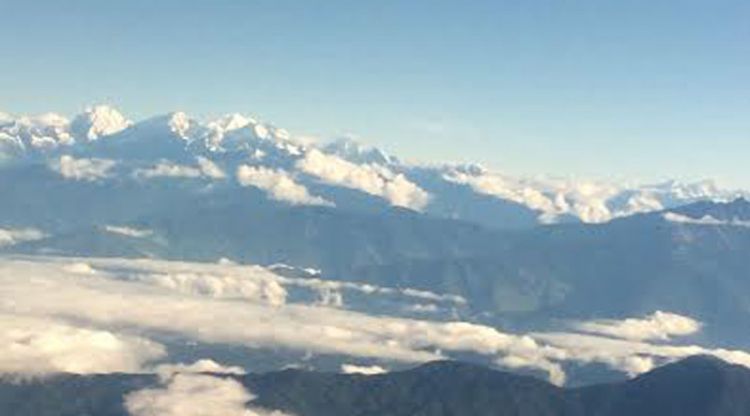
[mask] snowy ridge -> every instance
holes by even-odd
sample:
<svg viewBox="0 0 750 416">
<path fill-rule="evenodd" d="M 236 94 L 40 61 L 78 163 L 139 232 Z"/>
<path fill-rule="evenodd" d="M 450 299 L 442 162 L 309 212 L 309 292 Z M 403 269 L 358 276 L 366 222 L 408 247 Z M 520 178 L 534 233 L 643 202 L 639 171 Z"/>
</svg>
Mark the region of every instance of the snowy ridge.
<svg viewBox="0 0 750 416">
<path fill-rule="evenodd" d="M 174 180 L 228 181 L 239 189 L 253 187 L 265 193 L 268 198 L 283 203 L 345 207 L 335 190 L 354 191 L 389 205 L 437 215 L 489 224 L 494 215 L 476 216 L 469 202 L 445 190 L 458 188 L 470 191 L 476 199 L 520 206 L 543 223 L 570 221 L 601 223 L 615 218 L 646 212 L 659 211 L 702 200 L 729 201 L 749 193 L 722 189 L 710 181 L 683 183 L 674 181 L 653 185 L 629 185 L 583 180 L 522 178 L 491 171 L 477 165 L 453 165 L 411 166 L 379 149 L 363 145 L 350 138 L 344 138 L 320 145 L 297 139 L 286 130 L 247 115 L 232 113 L 207 121 L 198 120 L 183 112 L 175 112 L 134 123 L 118 110 L 105 104 L 89 107 L 71 120 L 54 112 L 35 116 L 15 116 L 0 112 L 0 165 L 10 161 L 41 160 L 69 180 L 118 180 L 123 175 L 140 180 L 167 178 Z M 124 167 L 112 175 L 110 169 L 115 165 Z"/>
</svg>

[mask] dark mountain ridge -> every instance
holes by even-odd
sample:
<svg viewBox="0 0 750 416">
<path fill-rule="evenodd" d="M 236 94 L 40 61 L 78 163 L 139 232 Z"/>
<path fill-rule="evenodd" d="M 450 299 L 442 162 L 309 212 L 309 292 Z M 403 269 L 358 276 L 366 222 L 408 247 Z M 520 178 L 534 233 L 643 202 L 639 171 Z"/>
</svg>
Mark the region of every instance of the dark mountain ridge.
<svg viewBox="0 0 750 416">
<path fill-rule="evenodd" d="M 257 396 L 251 405 L 280 410 L 300 416 L 456 416 L 463 415 L 484 416 L 608 416 L 641 415 L 678 416 L 745 416 L 750 414 L 750 369 L 726 363 L 711 357 L 695 356 L 654 370 L 629 381 L 574 389 L 564 389 L 537 379 L 458 362 L 434 362 L 410 370 L 370 376 L 351 374 L 320 373 L 297 370 L 239 376 L 217 375 L 236 379 Z M 158 379 L 152 375 L 111 374 L 94 376 L 61 375 L 33 381 L 0 383 L 0 408 L 6 416 L 71 416 L 75 415 L 126 416 L 122 397 L 133 391 L 154 386 Z"/>
</svg>

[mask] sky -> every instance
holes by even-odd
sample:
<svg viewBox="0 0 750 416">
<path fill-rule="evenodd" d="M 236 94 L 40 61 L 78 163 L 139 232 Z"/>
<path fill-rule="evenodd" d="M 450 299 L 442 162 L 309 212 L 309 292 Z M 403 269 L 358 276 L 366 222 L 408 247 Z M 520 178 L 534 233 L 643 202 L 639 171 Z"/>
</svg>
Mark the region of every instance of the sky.
<svg viewBox="0 0 750 416">
<path fill-rule="evenodd" d="M 412 161 L 479 162 L 504 172 L 643 181 L 713 178 L 725 185 L 750 188 L 750 171 L 747 167 L 750 141 L 750 4 L 745 0 L 628 0 L 362 1 L 96 0 L 0 0 L 0 111 L 25 114 L 53 111 L 71 115 L 94 103 L 109 103 L 134 120 L 179 109 L 203 119 L 229 112 L 249 113 L 298 134 L 325 139 L 349 134 Z"/>
</svg>

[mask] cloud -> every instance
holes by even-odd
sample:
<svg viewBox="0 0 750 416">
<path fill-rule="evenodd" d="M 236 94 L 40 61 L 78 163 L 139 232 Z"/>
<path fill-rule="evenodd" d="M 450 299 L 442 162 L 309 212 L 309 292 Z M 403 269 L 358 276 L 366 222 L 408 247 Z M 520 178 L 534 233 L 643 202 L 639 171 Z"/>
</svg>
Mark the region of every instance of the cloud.
<svg viewBox="0 0 750 416">
<path fill-rule="evenodd" d="M 201 170 L 197 167 L 177 164 L 164 160 L 149 168 L 143 168 L 135 170 L 135 176 L 143 178 L 157 178 L 161 177 L 180 178 L 200 178 L 202 174 Z"/>
<path fill-rule="evenodd" d="M 597 320 L 578 323 L 573 326 L 578 331 L 603 335 L 630 340 L 668 340 L 674 336 L 684 336 L 693 334 L 701 330 L 701 323 L 689 317 L 661 311 L 656 312 L 641 319 L 633 318 L 622 320 Z"/>
<path fill-rule="evenodd" d="M 345 374 L 352 374 L 373 375 L 384 374 L 388 372 L 388 370 L 380 366 L 362 366 L 351 364 L 343 364 L 341 367 L 341 372 Z"/>
<path fill-rule="evenodd" d="M 214 162 L 207 158 L 200 156 L 197 159 L 199 168 L 202 174 L 207 177 L 213 179 L 217 180 L 226 178 L 226 173 L 220 168 Z"/>
<path fill-rule="evenodd" d="M 602 363 L 633 376 L 646 372 L 659 365 L 691 356 L 698 355 L 711 355 L 731 363 L 750 367 L 750 354 L 743 351 L 719 349 L 710 349 L 694 345 L 680 345 L 658 344 L 646 342 L 612 338 L 585 334 L 556 332 L 558 333 L 536 333 L 530 334 L 535 338 L 563 351 L 562 359 L 584 363 Z"/>
<path fill-rule="evenodd" d="M 388 201 L 393 205 L 417 210 L 421 210 L 429 203 L 430 195 L 415 184 L 411 182 L 402 174 L 397 174 L 385 167 L 379 165 L 369 164 L 358 165 L 333 155 L 328 155 L 316 149 L 311 149 L 296 163 L 296 167 L 306 173 L 317 177 L 327 183 L 346 187 L 362 191 L 366 193 L 380 197 Z"/>
<path fill-rule="evenodd" d="M 282 305 L 286 302 L 287 292 L 281 284 L 272 276 L 267 273 L 263 273 L 261 268 L 251 275 L 212 274 L 206 273 L 182 272 L 152 273 L 131 275 L 131 279 L 175 290 L 181 293 L 204 295 L 216 298 L 250 300 L 267 303 L 271 305 Z"/>
<path fill-rule="evenodd" d="M 668 206 L 680 205 L 701 200 L 731 199 L 738 196 L 737 192 L 719 190 L 712 182 L 699 182 L 687 184 L 675 182 L 653 185 L 632 185 L 575 179 L 537 178 L 521 178 L 490 171 L 478 165 L 465 165 L 443 167 L 442 177 L 446 181 L 468 186 L 477 193 L 518 203 L 539 212 L 540 222 L 558 222 L 562 217 L 571 216 L 588 223 L 603 223 L 615 218 L 646 212 L 659 211 Z"/>
<path fill-rule="evenodd" d="M 193 178 L 191 179 L 204 178 L 218 180 L 226 178 L 226 174 L 212 161 L 204 157 L 197 157 L 197 165 L 193 166 L 177 164 L 166 160 L 161 161 L 152 167 L 138 169 L 133 173 L 137 177 L 150 179 L 163 177 L 174 178 Z"/>
<path fill-rule="evenodd" d="M 146 229 L 140 229 L 124 226 L 105 225 L 104 230 L 110 233 L 135 238 L 145 238 L 153 235 L 153 231 Z"/>
<path fill-rule="evenodd" d="M 69 155 L 64 155 L 60 157 L 59 162 L 53 164 L 49 167 L 65 178 L 80 181 L 86 181 L 93 182 L 110 177 L 110 172 L 116 165 L 116 161 L 105 159 L 91 159 L 83 158 L 77 159 Z"/>
<path fill-rule="evenodd" d="M 254 167 L 243 165 L 237 169 L 237 178 L 240 184 L 244 186 L 252 186 L 266 191 L 270 198 L 294 205 L 310 205 L 333 206 L 333 203 L 318 196 L 312 196 L 304 186 L 296 182 L 286 171 L 280 170 L 276 170 L 263 167 Z"/>
<path fill-rule="evenodd" d="M 695 322 L 687 317 L 660 312 L 641 318 L 618 321 L 600 320 L 573 324 L 572 331 L 516 334 L 478 323 L 417 319 L 369 314 L 315 303 L 269 302 L 262 290 L 244 296 L 242 279 L 249 279 L 251 286 L 267 280 L 286 290 L 294 280 L 277 276 L 257 266 L 120 259 L 61 259 L 45 257 L 0 258 L 0 315 L 11 316 L 9 321 L 22 329 L 28 327 L 24 320 L 40 321 L 39 328 L 56 328 L 48 322 L 75 322 L 82 325 L 79 340 L 99 339 L 87 331 L 100 331 L 120 341 L 110 345 L 119 345 L 91 365 L 91 369 L 138 368 L 160 356 L 158 344 L 152 348 L 138 347 L 154 343 L 127 334 L 160 334 L 170 339 L 174 336 L 202 344 L 275 349 L 407 363 L 426 362 L 465 353 L 482 356 L 504 367 L 537 369 L 547 372 L 550 380 L 558 384 L 564 383 L 563 363 L 602 363 L 630 374 L 638 374 L 662 363 L 696 354 L 707 354 L 750 367 L 750 354 L 743 351 L 704 348 L 699 346 L 671 344 L 673 337 L 695 331 Z M 70 263 L 86 262 L 96 274 L 82 274 L 70 269 Z M 77 356 L 64 349 L 51 352 L 51 356 L 74 357 L 70 362 L 79 362 Z M 203 363 L 183 367 L 184 371 L 212 366 Z M 18 333 L 16 328 L 2 328 L 3 337 Z M 327 287 L 327 282 L 316 282 L 313 287 Z M 64 367 L 47 365 L 39 371 Z M 194 289 L 204 284 L 211 289 Z M 87 344 L 71 341 L 64 345 Z M 20 339 L 27 340 L 28 336 L 21 332 Z"/>
<path fill-rule="evenodd" d="M 166 352 L 161 345 L 139 337 L 123 335 L 104 330 L 74 325 L 55 318 L 38 318 L 12 314 L 0 313 L 0 373 L 29 374 L 41 374 L 64 372 L 82 374 L 116 372 L 137 372 L 143 369 L 145 363 L 162 357 Z"/>
<path fill-rule="evenodd" d="M 131 280 L 122 280 L 121 271 L 128 267 L 138 268 L 143 261 L 94 259 L 86 259 L 98 272 L 94 275 L 81 275 L 64 270 L 71 260 L 40 259 L 20 260 L 0 260 L 0 290 L 12 303 L 0 304 L 0 313 L 4 308 L 42 318 L 63 316 L 107 328 L 137 328 L 141 331 L 176 334 L 201 343 L 247 346 L 253 348 L 268 347 L 407 362 L 422 362 L 445 358 L 444 351 L 464 351 L 497 357 L 516 356 L 513 362 L 523 361 L 539 368 L 555 367 L 546 357 L 545 349 L 526 337 L 507 334 L 486 326 L 457 322 L 438 322 L 369 315 L 353 311 L 321 306 L 297 304 L 271 305 L 266 302 L 243 301 L 186 294 L 162 287 Z M 194 265 L 198 272 L 202 269 L 228 266 L 212 265 Z M 177 264 L 176 269 L 189 265 Z M 164 268 L 168 262 L 160 262 Z M 162 272 L 175 273 L 167 269 Z"/>
<path fill-rule="evenodd" d="M 0 228 L 0 248 L 15 245 L 23 242 L 40 240 L 45 238 L 48 236 L 41 231 L 32 228 L 14 229 L 6 229 Z"/>
<path fill-rule="evenodd" d="M 686 224 L 710 226 L 723 226 L 750 227 L 750 221 L 742 220 L 735 218 L 731 220 L 720 220 L 710 215 L 706 215 L 700 218 L 695 218 L 671 212 L 668 212 L 663 214 L 664 219 L 669 222 Z"/>
<path fill-rule="evenodd" d="M 89 264 L 85 262 L 73 262 L 63 267 L 63 270 L 67 272 L 77 274 L 87 275 L 95 274 L 96 270 Z"/>
<path fill-rule="evenodd" d="M 177 363 L 179 364 L 164 364 L 160 365 L 156 368 L 156 372 L 163 377 L 169 377 L 175 374 L 180 373 L 209 374 L 227 374 L 240 375 L 247 374 L 243 368 L 235 366 L 226 366 L 218 363 L 210 359 L 200 359 L 191 364 Z"/>
<path fill-rule="evenodd" d="M 140 390 L 129 394 L 125 397 L 125 406 L 131 416 L 283 416 L 282 412 L 253 408 L 246 408 L 246 403 L 254 399 L 253 395 L 249 392 L 238 382 L 232 379 L 205 375 L 178 373 L 162 381 L 163 386 L 156 388 Z"/>
</svg>

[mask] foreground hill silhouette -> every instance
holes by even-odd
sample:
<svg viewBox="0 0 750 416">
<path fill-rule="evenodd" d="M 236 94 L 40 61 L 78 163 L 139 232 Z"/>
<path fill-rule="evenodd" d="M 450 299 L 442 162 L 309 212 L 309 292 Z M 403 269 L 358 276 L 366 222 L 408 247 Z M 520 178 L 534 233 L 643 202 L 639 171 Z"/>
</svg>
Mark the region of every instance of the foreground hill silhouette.
<svg viewBox="0 0 750 416">
<path fill-rule="evenodd" d="M 694 416 L 737 416 L 750 414 L 750 369 L 726 363 L 712 357 L 696 356 L 654 370 L 639 377 L 625 382 L 574 389 L 563 389 L 533 378 L 457 362 L 434 362 L 410 370 L 374 376 L 336 374 L 289 370 L 259 375 L 227 376 L 235 378 L 259 397 L 252 404 L 282 410 L 300 416 L 415 416 L 483 415 L 514 416 L 616 416 L 625 415 Z M 65 375 L 18 383 L 7 381 L 0 384 L 0 413 L 9 416 L 69 416 L 78 415 L 117 416 L 127 415 L 123 405 L 123 395 L 156 384 L 155 375 L 114 375 L 82 376 Z"/>
</svg>

